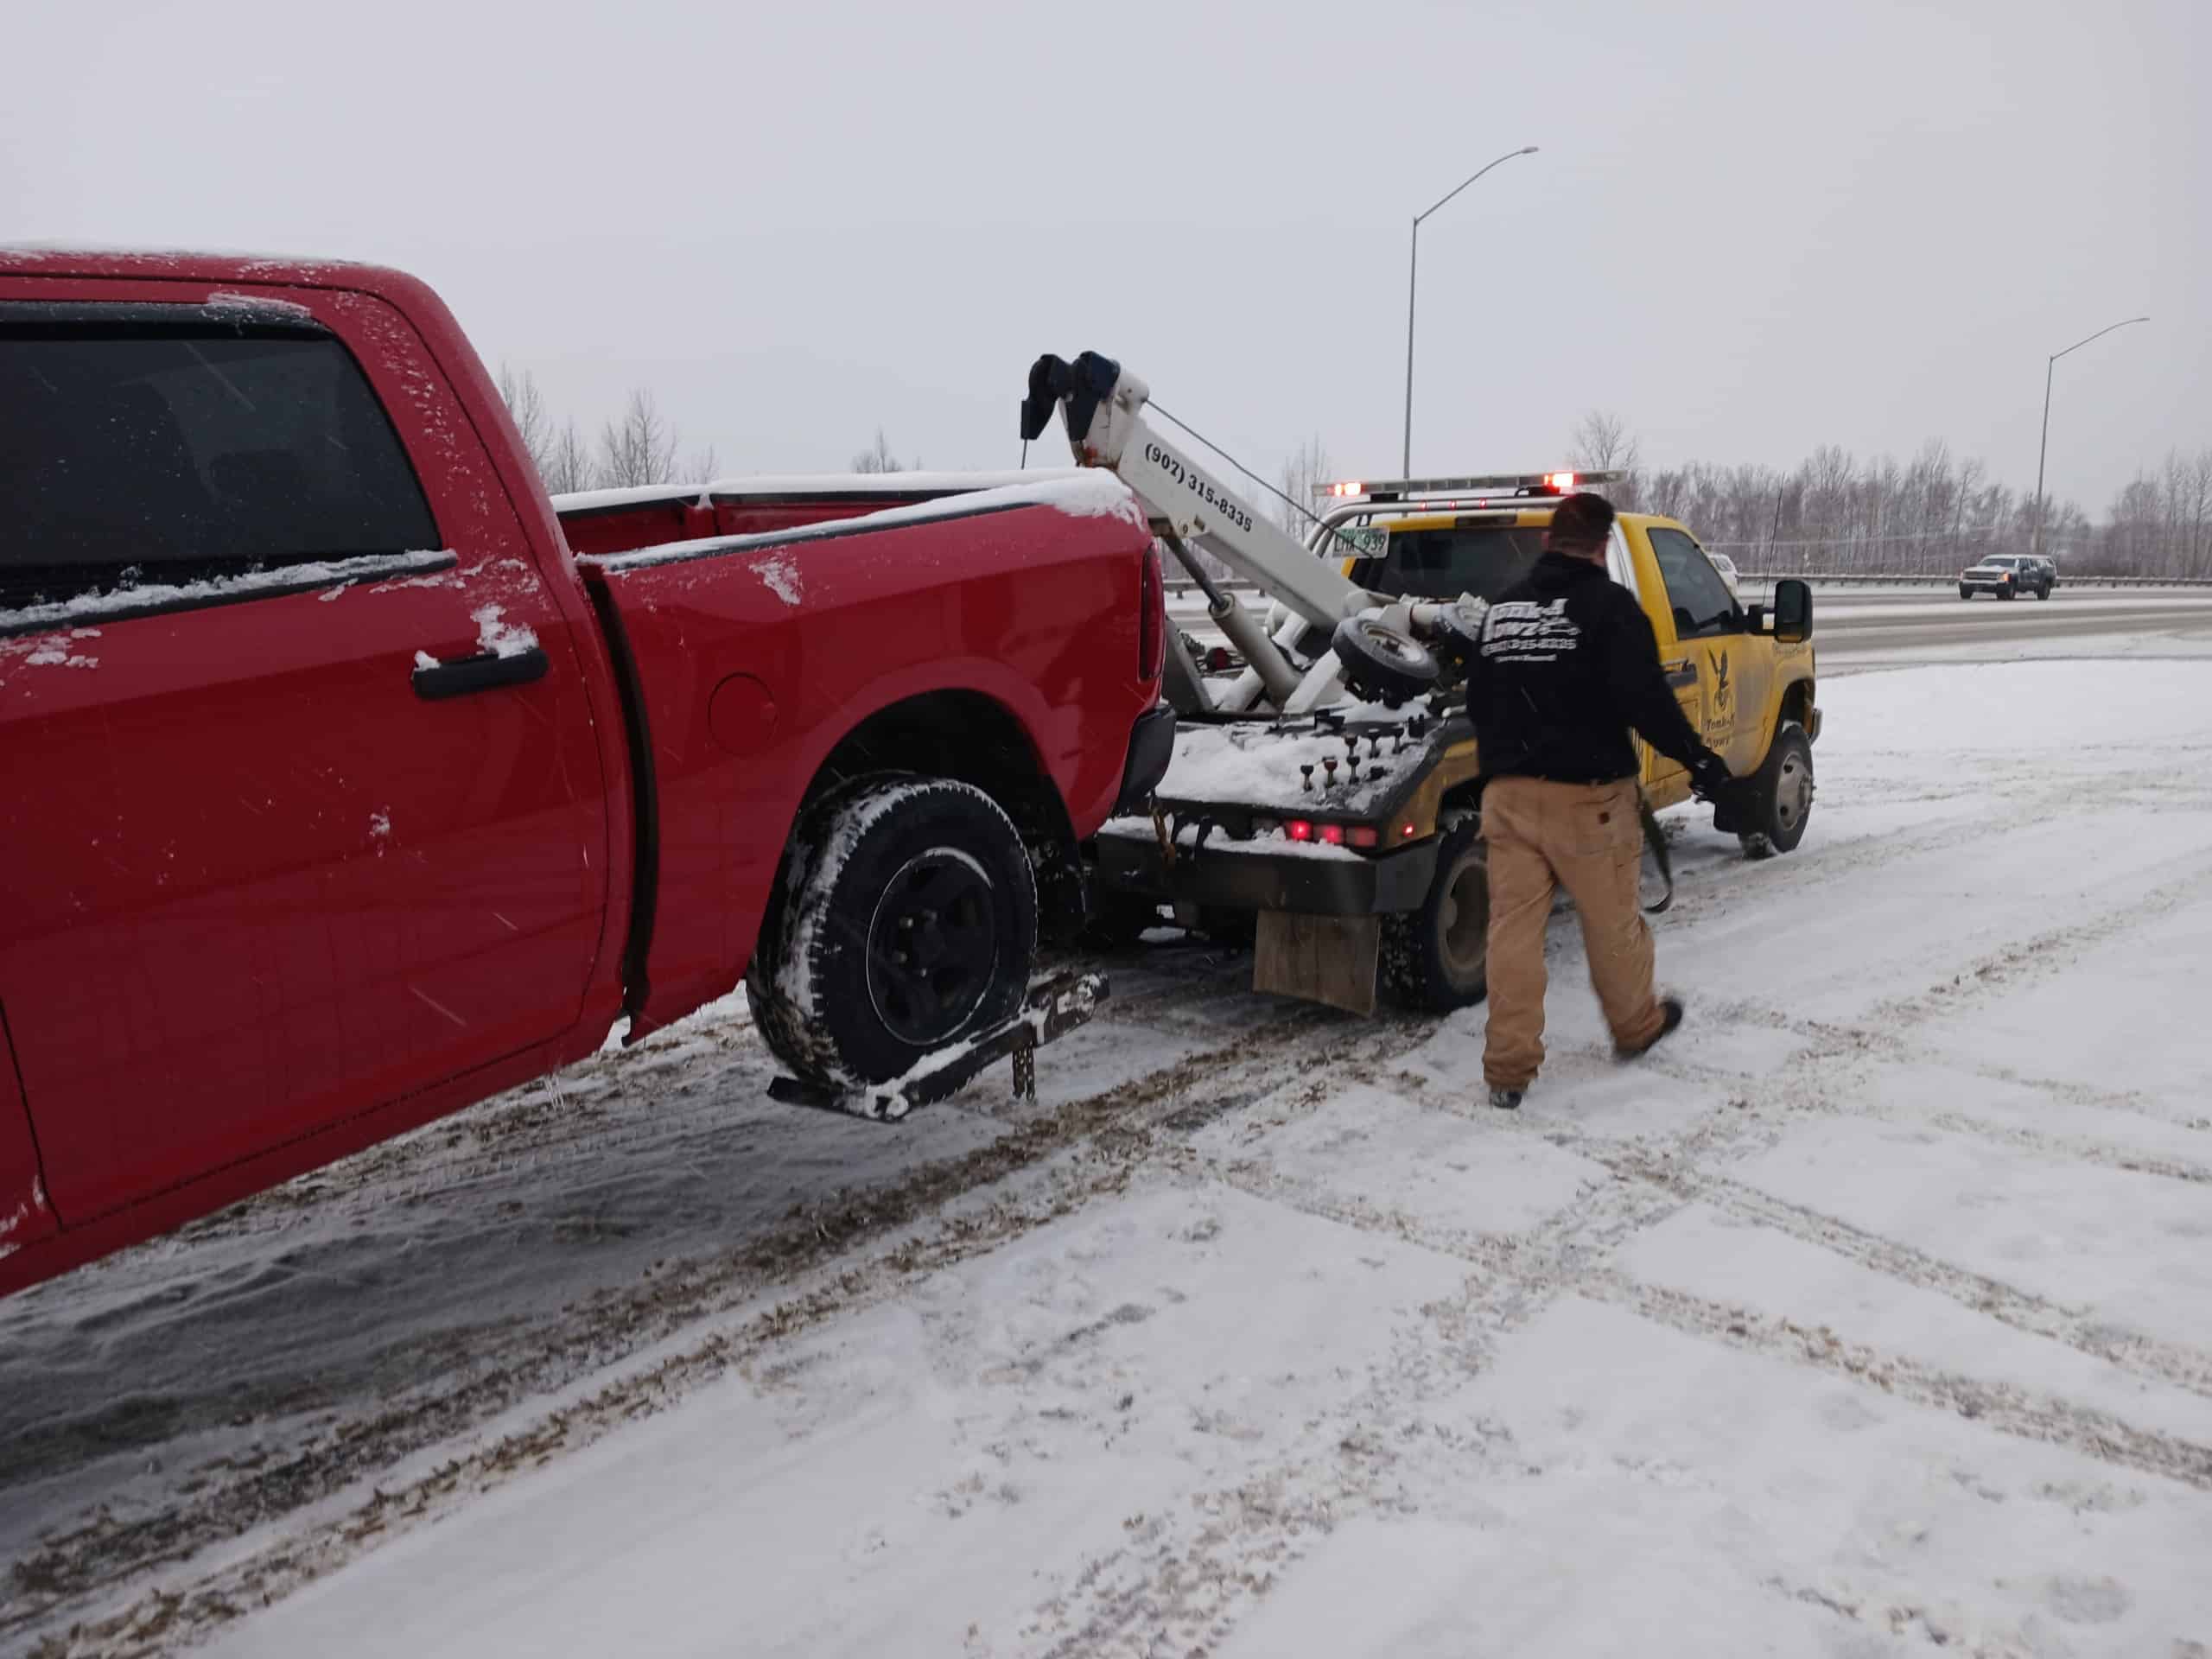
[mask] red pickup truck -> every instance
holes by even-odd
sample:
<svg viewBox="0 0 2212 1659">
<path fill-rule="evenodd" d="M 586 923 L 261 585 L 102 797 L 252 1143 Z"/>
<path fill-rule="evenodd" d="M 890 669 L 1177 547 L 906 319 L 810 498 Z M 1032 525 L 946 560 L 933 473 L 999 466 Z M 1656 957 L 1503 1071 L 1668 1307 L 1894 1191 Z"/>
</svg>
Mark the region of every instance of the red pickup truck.
<svg viewBox="0 0 2212 1659">
<path fill-rule="evenodd" d="M 391 270 L 284 259 L 0 250 L 0 1292 L 29 1283 L 592 1052 L 624 1014 L 636 1037 L 747 982 L 766 1040 L 802 1083 L 834 1090 L 894 1079 L 1021 1012 L 1039 934 L 1081 924 L 1080 842 L 1158 779 L 1171 738 L 1158 698 L 1165 622 L 1158 558 L 1141 513 L 1116 482 L 1096 474 L 801 480 L 569 499 L 565 532 L 478 357 L 429 289 Z"/>
</svg>

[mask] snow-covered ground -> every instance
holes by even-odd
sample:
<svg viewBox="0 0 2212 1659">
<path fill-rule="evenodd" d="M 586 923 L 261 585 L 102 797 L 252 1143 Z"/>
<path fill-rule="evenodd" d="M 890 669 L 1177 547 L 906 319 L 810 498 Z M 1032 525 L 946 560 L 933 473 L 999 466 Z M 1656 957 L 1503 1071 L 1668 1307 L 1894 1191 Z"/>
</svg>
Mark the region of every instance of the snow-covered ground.
<svg viewBox="0 0 2212 1659">
<path fill-rule="evenodd" d="M 1673 814 L 1681 896 L 1658 925 L 1662 972 L 1691 1002 L 1685 1029 L 1640 1065 L 1611 1061 L 1568 915 L 1554 918 L 1551 1061 L 1519 1115 L 1478 1103 L 1483 1013 L 1363 1021 L 1245 992 L 1245 961 L 1168 934 L 1120 958 L 1102 1019 L 1041 1058 L 1039 1103 L 1016 1106 L 996 1075 L 894 1129 L 773 1107 L 741 1004 L 461 1116 L 0 1306 L 0 1642 L 60 1656 L 207 1644 L 224 1655 L 2116 1655 L 2203 1659 L 2212 1649 L 2212 663 L 2145 660 L 1912 669 L 1827 685 L 1818 810 L 1798 853 L 1751 865 L 1697 813 Z"/>
</svg>

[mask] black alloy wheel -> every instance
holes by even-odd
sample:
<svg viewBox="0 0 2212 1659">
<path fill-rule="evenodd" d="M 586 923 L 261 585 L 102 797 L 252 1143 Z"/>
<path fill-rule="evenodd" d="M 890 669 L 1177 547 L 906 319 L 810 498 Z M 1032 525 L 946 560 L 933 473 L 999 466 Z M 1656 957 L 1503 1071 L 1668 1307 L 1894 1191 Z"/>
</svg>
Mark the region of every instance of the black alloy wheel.
<svg viewBox="0 0 2212 1659">
<path fill-rule="evenodd" d="M 874 918 L 867 946 L 866 978 L 871 1001 L 886 1028 L 901 1040 L 925 1049 L 944 1040 L 965 1026 L 989 985 L 997 957 L 997 901 L 994 887 L 980 863 L 956 848 L 937 848 L 911 859 L 887 884 Z"/>
</svg>

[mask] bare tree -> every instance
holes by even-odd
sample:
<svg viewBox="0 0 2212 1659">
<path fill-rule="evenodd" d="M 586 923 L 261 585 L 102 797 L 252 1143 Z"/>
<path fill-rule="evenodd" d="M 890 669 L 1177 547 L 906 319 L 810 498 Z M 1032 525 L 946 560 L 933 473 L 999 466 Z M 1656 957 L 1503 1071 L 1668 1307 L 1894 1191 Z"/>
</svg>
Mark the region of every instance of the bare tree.
<svg viewBox="0 0 2212 1659">
<path fill-rule="evenodd" d="M 601 434 L 595 481 L 601 488 L 667 483 L 673 480 L 678 441 L 677 433 L 658 410 L 655 398 L 648 389 L 633 389 L 621 416 L 605 423 Z"/>
<path fill-rule="evenodd" d="M 1640 443 L 1621 416 L 1611 411 L 1592 410 L 1577 422 L 1570 435 L 1569 461 L 1577 471 L 1620 471 L 1627 476 L 1608 492 L 1620 506 L 1633 509 L 1638 505 L 1643 481 L 1640 476 Z"/>
<path fill-rule="evenodd" d="M 593 488 L 597 474 L 597 464 L 573 416 L 552 436 L 546 460 L 540 464 L 541 474 L 548 492 L 556 494 Z"/>
<path fill-rule="evenodd" d="M 1282 492 L 1304 512 L 1296 511 L 1287 503 L 1278 501 L 1274 516 L 1286 531 L 1301 541 L 1312 524 L 1316 510 L 1314 486 L 1330 482 L 1335 476 L 1333 462 L 1319 433 L 1310 435 L 1282 464 L 1279 483 Z"/>
<path fill-rule="evenodd" d="M 1577 470 L 1594 471 L 1618 470 L 1634 473 L 1640 463 L 1640 443 L 1618 414 L 1603 410 L 1591 410 L 1576 423 L 1570 437 L 1569 461 Z"/>
<path fill-rule="evenodd" d="M 502 362 L 496 384 L 523 443 L 542 480 L 547 479 L 556 441 L 551 417 L 540 389 L 529 370 L 518 372 Z"/>
<path fill-rule="evenodd" d="M 883 429 L 878 426 L 872 447 L 855 454 L 850 469 L 856 474 L 881 474 L 920 469 L 919 457 L 911 463 L 902 462 L 889 445 Z"/>
</svg>

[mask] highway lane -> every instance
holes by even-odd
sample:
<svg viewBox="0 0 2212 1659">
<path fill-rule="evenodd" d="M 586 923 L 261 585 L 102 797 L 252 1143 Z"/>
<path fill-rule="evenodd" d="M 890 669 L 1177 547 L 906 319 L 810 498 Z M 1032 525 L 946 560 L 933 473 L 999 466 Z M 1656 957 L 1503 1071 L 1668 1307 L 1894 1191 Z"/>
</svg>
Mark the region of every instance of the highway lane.
<svg viewBox="0 0 2212 1659">
<path fill-rule="evenodd" d="M 1944 589 L 1880 590 L 1816 589 L 1815 636 L 1823 671 L 1850 672 L 1919 663 L 1997 661 L 2043 658 L 2212 655 L 2212 594 L 2184 590 L 2061 590 L 2050 601 L 1961 600 Z M 1206 646 L 1222 642 L 1200 607 L 1179 603 L 1172 608 L 1178 625 Z"/>
<path fill-rule="evenodd" d="M 1997 661 L 2062 656 L 2152 656 L 2212 653 L 2212 597 L 2164 590 L 2069 593 L 2063 589 L 2049 601 L 1935 599 L 1923 595 L 1815 595 L 1815 632 L 1823 668 L 1842 671 L 1932 661 Z"/>
</svg>

